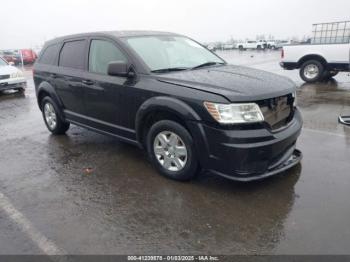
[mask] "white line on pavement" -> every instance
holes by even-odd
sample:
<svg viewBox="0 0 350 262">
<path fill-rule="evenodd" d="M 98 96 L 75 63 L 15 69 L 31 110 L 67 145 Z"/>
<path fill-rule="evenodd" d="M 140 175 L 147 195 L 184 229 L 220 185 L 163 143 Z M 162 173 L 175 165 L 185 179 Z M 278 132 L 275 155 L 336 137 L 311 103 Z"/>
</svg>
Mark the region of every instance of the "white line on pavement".
<svg viewBox="0 0 350 262">
<path fill-rule="evenodd" d="M 15 222 L 17 226 L 19 226 L 22 231 L 28 235 L 31 239 L 39 248 L 44 254 L 51 255 L 63 255 L 67 253 L 60 248 L 54 243 L 39 232 L 25 216 L 13 206 L 8 198 L 0 192 L 0 208 L 7 214 L 9 218 L 11 218 L 13 222 Z"/>
</svg>

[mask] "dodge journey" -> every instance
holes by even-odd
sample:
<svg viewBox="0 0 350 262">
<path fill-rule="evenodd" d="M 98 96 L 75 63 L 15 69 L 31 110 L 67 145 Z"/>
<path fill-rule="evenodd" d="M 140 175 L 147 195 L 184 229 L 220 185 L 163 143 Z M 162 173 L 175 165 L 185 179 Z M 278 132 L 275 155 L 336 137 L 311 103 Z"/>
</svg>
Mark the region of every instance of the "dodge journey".
<svg viewBox="0 0 350 262">
<path fill-rule="evenodd" d="M 279 173 L 296 165 L 301 160 L 301 152 L 296 149 L 296 142 L 302 127 L 302 118 L 296 106 L 296 87 L 292 81 L 284 77 L 251 68 L 226 64 L 224 60 L 195 41 L 185 36 L 173 33 L 142 31 L 115 31 L 72 35 L 51 40 L 46 43 L 34 67 L 34 79 L 38 104 L 48 130 L 54 134 L 64 134 L 72 123 L 141 147 L 146 151 L 153 166 L 164 176 L 178 180 L 189 180 L 201 169 L 233 180 L 246 181 L 261 179 Z"/>
</svg>

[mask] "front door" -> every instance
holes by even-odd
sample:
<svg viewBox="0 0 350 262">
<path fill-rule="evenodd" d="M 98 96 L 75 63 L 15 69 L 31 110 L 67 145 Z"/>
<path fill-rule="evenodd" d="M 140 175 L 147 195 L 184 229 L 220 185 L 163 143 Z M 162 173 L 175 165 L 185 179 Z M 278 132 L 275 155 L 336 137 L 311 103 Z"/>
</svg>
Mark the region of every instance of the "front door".
<svg viewBox="0 0 350 262">
<path fill-rule="evenodd" d="M 113 41 L 106 39 L 91 39 L 88 58 L 88 69 L 84 76 L 82 82 L 84 93 L 84 102 L 86 110 L 86 115 L 90 125 L 108 132 L 128 137 L 130 136 L 128 129 L 123 127 L 124 125 L 122 118 L 124 114 L 125 109 L 121 108 L 123 101 L 126 97 L 123 95 L 129 87 L 124 84 L 128 81 L 126 77 L 111 76 L 107 74 L 108 64 L 113 61 L 120 61 L 127 62 L 127 57 Z"/>
</svg>

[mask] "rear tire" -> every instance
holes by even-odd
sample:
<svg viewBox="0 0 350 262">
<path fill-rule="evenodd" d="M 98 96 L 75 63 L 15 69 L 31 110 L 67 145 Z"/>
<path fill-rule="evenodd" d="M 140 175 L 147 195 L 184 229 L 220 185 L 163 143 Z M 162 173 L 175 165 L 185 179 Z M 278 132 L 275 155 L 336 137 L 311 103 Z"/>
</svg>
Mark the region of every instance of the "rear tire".
<svg viewBox="0 0 350 262">
<path fill-rule="evenodd" d="M 69 129 L 70 125 L 71 124 L 67 122 L 62 119 L 58 113 L 59 109 L 55 102 L 48 96 L 47 96 L 45 97 L 44 97 L 41 103 L 42 113 L 44 121 L 48 129 L 51 133 L 56 135 L 65 134 L 65 132 Z"/>
<path fill-rule="evenodd" d="M 243 46 L 241 45 L 240 44 L 238 48 L 240 48 L 238 49 L 242 51 L 243 50 L 244 50 Z"/>
<path fill-rule="evenodd" d="M 304 62 L 301 67 L 299 72 L 300 76 L 305 82 L 310 83 L 318 82 L 318 81 L 322 80 L 324 73 L 325 70 L 323 64 L 320 62 L 316 60 L 310 60 L 305 62 Z"/>
<path fill-rule="evenodd" d="M 167 177 L 175 180 L 184 181 L 192 179 L 196 174 L 199 166 L 193 140 L 189 132 L 183 126 L 176 122 L 168 120 L 162 120 L 155 123 L 150 129 L 147 136 L 147 149 L 150 160 L 159 173 Z"/>
</svg>

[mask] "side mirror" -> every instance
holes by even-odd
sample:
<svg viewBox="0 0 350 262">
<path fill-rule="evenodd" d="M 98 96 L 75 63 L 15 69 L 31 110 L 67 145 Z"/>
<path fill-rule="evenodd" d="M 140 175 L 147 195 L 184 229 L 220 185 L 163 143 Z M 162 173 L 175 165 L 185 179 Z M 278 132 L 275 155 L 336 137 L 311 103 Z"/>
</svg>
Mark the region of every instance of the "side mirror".
<svg viewBox="0 0 350 262">
<path fill-rule="evenodd" d="M 115 76 L 126 77 L 130 77 L 134 75 L 134 72 L 130 71 L 127 63 L 126 63 L 122 61 L 113 61 L 108 64 L 108 69 L 107 71 L 108 75 Z"/>
<path fill-rule="evenodd" d="M 12 62 L 7 63 L 11 66 L 14 66 L 15 64 L 15 63 L 11 61 Z"/>
<path fill-rule="evenodd" d="M 346 125 L 350 126 L 350 116 L 339 116 L 338 118 L 338 122 L 344 125 Z"/>
</svg>

